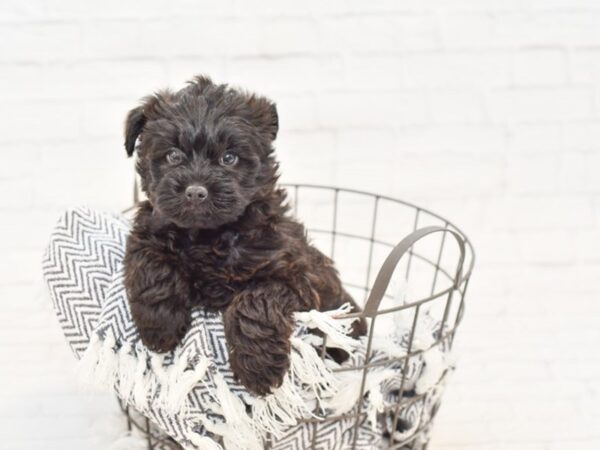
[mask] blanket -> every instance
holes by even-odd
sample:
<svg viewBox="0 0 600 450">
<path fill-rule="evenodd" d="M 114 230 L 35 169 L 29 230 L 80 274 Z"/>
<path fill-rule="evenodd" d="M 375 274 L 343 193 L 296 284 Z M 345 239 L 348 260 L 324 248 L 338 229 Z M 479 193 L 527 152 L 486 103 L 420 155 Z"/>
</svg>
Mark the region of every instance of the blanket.
<svg viewBox="0 0 600 450">
<path fill-rule="evenodd" d="M 43 260 L 43 274 L 51 300 L 67 341 L 75 356 L 83 379 L 104 389 L 114 390 L 123 403 L 135 408 L 186 449 L 253 450 L 264 448 L 301 450 L 307 448 L 330 450 L 383 448 L 389 441 L 408 442 L 403 448 L 418 449 L 427 442 L 431 416 L 436 412 L 446 376 L 453 368 L 447 348 L 442 345 L 427 348 L 439 331 L 439 323 L 423 313 L 418 334 L 413 341 L 413 350 L 428 349 L 417 356 L 406 358 L 410 328 L 399 323 L 392 331 L 374 337 L 371 350 L 367 355 L 365 339 L 355 340 L 347 336 L 351 323 L 334 317 L 348 311 L 348 304 L 336 311 L 296 313 L 297 327 L 291 339 L 291 367 L 282 385 L 271 395 L 260 398 L 249 393 L 236 381 L 230 369 L 221 313 L 195 310 L 192 327 L 178 347 L 167 354 L 154 353 L 143 346 L 130 313 L 123 281 L 123 260 L 130 223 L 125 217 L 101 212 L 85 207 L 76 207 L 62 214 L 50 238 Z M 343 348 L 351 357 L 340 366 L 327 357 L 322 358 L 319 351 L 323 338 L 307 331 L 318 328 L 327 339 L 327 345 Z M 362 370 L 340 370 L 362 364 L 366 361 L 377 362 L 364 381 Z M 358 408 L 364 413 L 358 420 L 351 415 Z M 342 415 L 338 420 L 326 420 L 316 418 Z M 406 401 L 397 409 L 400 394 Z"/>
</svg>

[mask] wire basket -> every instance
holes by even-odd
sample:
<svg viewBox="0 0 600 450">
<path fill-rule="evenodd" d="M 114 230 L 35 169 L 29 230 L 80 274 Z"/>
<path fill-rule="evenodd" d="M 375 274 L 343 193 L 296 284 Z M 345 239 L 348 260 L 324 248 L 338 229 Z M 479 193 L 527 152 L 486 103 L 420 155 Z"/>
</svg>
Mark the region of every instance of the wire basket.
<svg viewBox="0 0 600 450">
<path fill-rule="evenodd" d="M 385 196 L 355 190 L 307 184 L 287 184 L 287 188 L 294 214 L 304 223 L 312 243 L 335 261 L 345 288 L 362 307 L 362 312 L 349 314 L 344 317 L 366 317 L 368 324 L 368 331 L 365 364 L 335 370 L 356 371 L 362 376 L 361 389 L 355 407 L 348 413 L 340 415 L 323 415 L 321 410 L 314 411 L 314 417 L 302 420 L 315 426 L 319 423 L 350 419 L 354 421 L 352 450 L 357 444 L 358 428 L 366 416 L 362 404 L 368 372 L 383 363 L 369 363 L 374 333 L 379 329 L 388 329 L 401 314 L 410 325 L 406 355 L 396 358 L 388 358 L 384 363 L 402 362 L 402 376 L 396 404 L 386 406 L 382 413 L 390 418 L 392 431 L 401 426 L 400 411 L 414 402 L 431 400 L 432 390 L 416 395 L 405 387 L 409 360 L 440 346 L 447 350 L 452 348 L 457 327 L 462 322 L 465 306 L 465 296 L 476 257 L 471 242 L 454 224 L 437 214 L 407 202 Z M 130 408 L 121 405 L 130 430 L 136 427 L 146 438 L 149 450 L 164 450 L 181 448 L 146 418 Z M 416 430 L 407 438 L 395 439 L 393 434 L 386 436 L 386 449 L 422 450 L 427 447 L 433 420 L 440 403 L 436 400 L 431 413 L 425 418 L 421 413 Z M 429 316 L 436 316 L 439 328 L 432 343 L 426 348 L 413 349 L 416 331 L 420 324 L 425 310 Z M 316 449 L 316 431 L 309 449 Z M 404 301 L 398 302 L 398 291 L 404 292 Z M 138 195 L 136 186 L 134 199 L 137 203 Z M 269 438 L 265 444 L 267 449 L 271 447 Z M 325 341 L 320 354 L 325 355 Z M 446 381 L 443 376 L 438 383 Z"/>
</svg>

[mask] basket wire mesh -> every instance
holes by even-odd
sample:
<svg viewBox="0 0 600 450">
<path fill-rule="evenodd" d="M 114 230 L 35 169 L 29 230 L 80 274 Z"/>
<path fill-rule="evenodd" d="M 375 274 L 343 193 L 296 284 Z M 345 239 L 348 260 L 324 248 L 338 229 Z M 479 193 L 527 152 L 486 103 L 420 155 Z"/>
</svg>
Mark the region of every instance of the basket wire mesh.
<svg viewBox="0 0 600 450">
<path fill-rule="evenodd" d="M 449 350 L 453 345 L 456 331 L 463 318 L 465 307 L 465 297 L 475 260 L 474 248 L 463 232 L 448 220 L 428 210 L 398 199 L 356 190 L 310 184 L 286 184 L 294 215 L 304 222 L 309 237 L 316 246 L 335 261 L 345 288 L 362 307 L 362 311 L 345 315 L 344 318 L 363 317 L 367 319 L 368 325 L 366 356 L 363 364 L 338 368 L 333 371 L 357 371 L 361 376 L 360 393 L 352 410 L 341 415 L 328 415 L 317 406 L 314 416 L 300 421 L 312 424 L 311 450 L 317 450 L 317 425 L 343 419 L 354 420 L 351 450 L 356 448 L 359 427 L 366 417 L 363 405 L 367 378 L 370 370 L 395 362 L 402 363 L 400 387 L 395 404 L 385 406 L 383 413 L 392 418 L 391 430 L 396 430 L 401 421 L 400 412 L 414 402 L 426 401 L 432 390 L 416 395 L 407 395 L 406 385 L 408 361 L 440 345 Z M 410 326 L 407 351 L 404 356 L 369 362 L 376 329 L 392 327 L 399 314 L 405 316 Z M 145 436 L 150 450 L 177 449 L 181 447 L 136 411 L 120 403 L 127 420 L 129 430 L 135 428 Z M 428 437 L 438 404 L 427 419 L 423 421 L 423 408 L 415 431 L 406 439 L 397 440 L 391 435 L 386 443 L 386 450 L 401 449 L 421 450 L 426 448 Z M 414 349 L 415 334 L 425 309 L 428 314 L 437 314 L 439 325 L 434 341 L 426 348 Z M 403 286 L 410 294 L 410 300 L 398 303 L 397 293 Z M 326 337 L 319 352 L 325 358 L 327 342 Z M 134 204 L 138 202 L 139 194 L 137 184 L 134 188 Z M 265 448 L 271 448 L 271 440 L 268 436 Z M 407 236 L 398 243 L 400 236 Z M 444 382 L 445 375 L 437 384 Z"/>
</svg>

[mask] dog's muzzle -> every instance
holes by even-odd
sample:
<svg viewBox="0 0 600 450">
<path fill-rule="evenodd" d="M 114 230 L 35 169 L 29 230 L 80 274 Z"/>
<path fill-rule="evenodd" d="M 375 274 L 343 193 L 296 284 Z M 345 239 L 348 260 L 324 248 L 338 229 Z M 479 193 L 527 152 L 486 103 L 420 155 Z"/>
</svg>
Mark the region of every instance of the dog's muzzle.
<svg viewBox="0 0 600 450">
<path fill-rule="evenodd" d="M 186 188 L 185 193 L 186 198 L 189 202 L 198 204 L 203 202 L 208 197 L 208 193 L 207 189 L 203 186 L 199 185 L 191 185 Z"/>
</svg>

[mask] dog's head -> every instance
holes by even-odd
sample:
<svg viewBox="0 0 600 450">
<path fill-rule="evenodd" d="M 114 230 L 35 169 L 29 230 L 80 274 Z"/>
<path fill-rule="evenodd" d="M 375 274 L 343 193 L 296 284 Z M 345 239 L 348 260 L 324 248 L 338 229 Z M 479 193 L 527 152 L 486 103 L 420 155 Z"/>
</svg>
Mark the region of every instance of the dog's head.
<svg viewBox="0 0 600 450">
<path fill-rule="evenodd" d="M 272 192 L 277 176 L 277 164 L 274 159 L 272 144 L 278 132 L 278 118 L 275 105 L 266 98 L 232 89 L 225 85 L 218 85 L 204 77 L 197 77 L 178 92 L 162 91 L 144 99 L 142 105 L 129 112 L 125 127 L 125 147 L 130 157 L 136 149 L 138 154 L 137 169 L 141 178 L 142 188 L 157 212 L 166 219 L 183 228 L 211 229 L 234 221 L 242 215 L 248 205 Z"/>
</svg>

